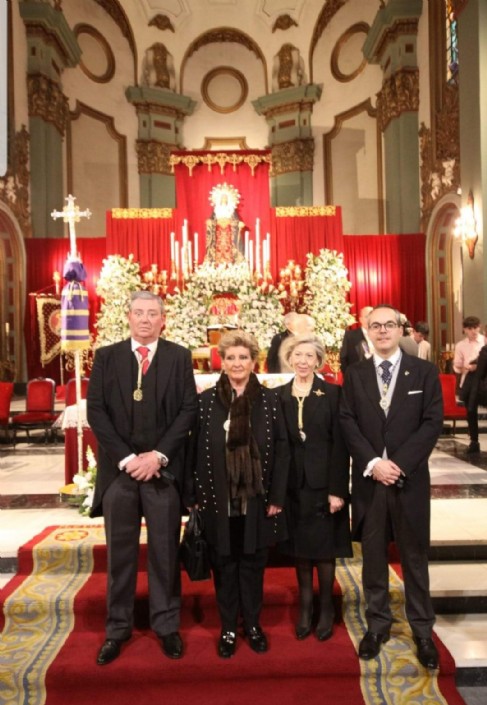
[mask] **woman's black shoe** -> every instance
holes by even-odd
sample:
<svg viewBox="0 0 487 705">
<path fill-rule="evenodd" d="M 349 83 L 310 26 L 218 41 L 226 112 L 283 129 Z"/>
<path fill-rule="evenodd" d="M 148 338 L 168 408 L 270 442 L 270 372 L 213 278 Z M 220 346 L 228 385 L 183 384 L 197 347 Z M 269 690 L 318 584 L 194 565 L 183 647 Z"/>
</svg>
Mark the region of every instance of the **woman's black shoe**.
<svg viewBox="0 0 487 705">
<path fill-rule="evenodd" d="M 333 627 L 331 624 L 323 627 L 317 626 L 315 634 L 318 641 L 325 641 L 331 638 L 333 631 Z"/>
<path fill-rule="evenodd" d="M 311 633 L 312 629 L 311 620 L 308 625 L 304 626 L 300 624 L 296 625 L 295 628 L 295 634 L 297 639 L 299 640 L 303 640 L 308 637 Z"/>
<path fill-rule="evenodd" d="M 236 646 L 236 633 L 231 631 L 222 631 L 219 639 L 218 646 L 218 655 L 222 658 L 231 658 L 235 654 Z"/>
</svg>

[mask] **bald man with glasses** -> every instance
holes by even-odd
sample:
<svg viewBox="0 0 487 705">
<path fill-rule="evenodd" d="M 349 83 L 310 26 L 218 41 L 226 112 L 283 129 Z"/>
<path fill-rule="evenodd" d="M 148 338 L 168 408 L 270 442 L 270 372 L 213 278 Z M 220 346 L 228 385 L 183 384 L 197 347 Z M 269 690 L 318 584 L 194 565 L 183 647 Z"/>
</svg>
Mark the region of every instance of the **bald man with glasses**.
<svg viewBox="0 0 487 705">
<path fill-rule="evenodd" d="M 388 543 L 394 539 L 399 550 L 405 589 L 406 615 L 412 630 L 419 661 L 425 668 L 434 669 L 438 667 L 438 653 L 432 638 L 432 629 L 435 619 L 429 591 L 428 556 L 430 537 L 430 482 L 428 459 L 442 430 L 443 420 L 442 394 L 436 367 L 429 362 L 409 355 L 400 349 L 399 344 L 403 331 L 399 312 L 391 306 L 382 304 L 373 308 L 368 317 L 368 333 L 375 349 L 373 356 L 350 367 L 345 375 L 340 415 L 343 432 L 352 458 L 352 539 L 362 542 L 363 564 L 363 584 L 366 607 L 367 631 L 359 646 L 359 658 L 367 660 L 377 657 L 383 644 L 389 641 L 392 621 L 389 594 L 388 559 Z"/>
</svg>

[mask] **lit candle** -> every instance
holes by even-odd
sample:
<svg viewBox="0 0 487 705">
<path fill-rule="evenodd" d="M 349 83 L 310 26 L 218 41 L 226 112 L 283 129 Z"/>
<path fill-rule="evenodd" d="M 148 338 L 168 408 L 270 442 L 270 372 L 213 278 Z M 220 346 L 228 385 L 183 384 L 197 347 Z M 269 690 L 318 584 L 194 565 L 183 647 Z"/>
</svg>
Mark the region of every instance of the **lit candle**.
<svg viewBox="0 0 487 705">
<path fill-rule="evenodd" d="M 244 244 L 244 256 L 246 261 L 248 262 L 249 254 L 249 232 L 247 229 L 245 232 L 244 239 L 245 237 Z"/>
<path fill-rule="evenodd" d="M 195 265 L 197 265 L 199 261 L 199 250 L 198 233 L 194 233 L 194 259 Z"/>
<path fill-rule="evenodd" d="M 176 276 L 180 275 L 179 274 L 179 243 L 175 240 L 174 257 Z"/>
<path fill-rule="evenodd" d="M 255 237 L 256 247 L 255 258 L 256 270 L 259 274 L 260 270 L 260 219 L 257 217 L 256 222 Z"/>
<path fill-rule="evenodd" d="M 5 324 L 5 331 L 7 337 L 9 334 L 10 328 L 8 320 Z"/>
<path fill-rule="evenodd" d="M 188 265 L 188 269 L 191 274 L 193 268 L 192 257 L 192 245 L 191 241 L 188 241 L 187 245 Z"/>
<path fill-rule="evenodd" d="M 270 233 L 267 233 L 266 238 L 266 266 L 270 268 Z"/>
<path fill-rule="evenodd" d="M 249 270 L 252 275 L 253 271 L 253 241 L 251 238 L 249 241 L 249 255 L 248 259 L 249 265 Z"/>
<path fill-rule="evenodd" d="M 171 258 L 171 262 L 175 262 L 175 233 L 171 231 L 170 236 Z"/>
</svg>

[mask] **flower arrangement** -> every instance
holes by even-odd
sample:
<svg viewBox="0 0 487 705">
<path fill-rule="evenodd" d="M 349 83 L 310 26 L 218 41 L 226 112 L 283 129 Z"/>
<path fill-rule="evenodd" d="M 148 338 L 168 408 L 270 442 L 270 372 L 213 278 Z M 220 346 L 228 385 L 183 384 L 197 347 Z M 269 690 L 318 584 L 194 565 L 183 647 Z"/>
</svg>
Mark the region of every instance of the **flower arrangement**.
<svg viewBox="0 0 487 705">
<path fill-rule="evenodd" d="M 130 296 L 133 291 L 145 288 L 142 278 L 139 263 L 134 261 L 133 255 L 129 255 L 128 259 L 118 255 L 109 255 L 103 262 L 100 277 L 97 283 L 96 292 L 103 299 L 96 323 L 97 333 L 95 347 L 99 347 L 123 340 L 129 336 L 129 329 L 127 317 L 127 312 L 130 300 Z"/>
<path fill-rule="evenodd" d="M 87 470 L 74 474 L 73 481 L 77 488 L 77 494 L 83 498 L 79 505 L 79 511 L 83 516 L 89 516 L 92 505 L 96 478 L 97 470 L 97 465 L 95 456 L 90 446 L 86 448 Z"/>
<path fill-rule="evenodd" d="M 167 297 L 166 304 L 167 317 L 165 335 L 168 339 L 190 348 L 196 348 L 207 344 L 207 327 L 216 322 L 225 323 L 224 316 L 219 318 L 211 313 L 212 298 L 217 294 L 233 294 L 237 300 L 237 312 L 227 322 L 232 322 L 254 335 L 262 349 L 268 348 L 273 335 L 280 330 L 283 310 L 276 287 L 265 283 L 259 284 L 254 282 L 250 275 L 247 263 L 225 264 L 216 265 L 205 261 L 201 266 L 197 267 L 185 285 L 185 289 Z"/>
<path fill-rule="evenodd" d="M 305 272 L 305 280 L 306 292 L 304 296 L 304 301 L 307 313 L 312 316 L 315 321 L 315 332 L 329 351 L 336 351 L 340 348 L 345 329 L 356 320 L 350 312 L 351 305 L 346 298 L 351 286 L 348 276 L 348 271 L 343 262 L 343 254 L 333 250 L 321 249 L 318 255 L 307 253 L 307 264 Z"/>
</svg>

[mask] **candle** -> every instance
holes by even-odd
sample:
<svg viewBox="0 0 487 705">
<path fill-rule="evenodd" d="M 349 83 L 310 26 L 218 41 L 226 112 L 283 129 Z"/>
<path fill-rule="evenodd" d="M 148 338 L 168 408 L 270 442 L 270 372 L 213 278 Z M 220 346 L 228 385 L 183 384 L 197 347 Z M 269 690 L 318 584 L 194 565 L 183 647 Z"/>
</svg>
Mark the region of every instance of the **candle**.
<svg viewBox="0 0 487 705">
<path fill-rule="evenodd" d="M 183 247 L 185 247 L 187 243 L 188 235 L 188 223 L 187 219 L 184 219 L 183 224 L 182 231 Z"/>
<path fill-rule="evenodd" d="M 10 328 L 8 320 L 5 324 L 5 330 L 6 336 L 8 336 L 10 331 Z"/>
<path fill-rule="evenodd" d="M 245 231 L 244 240 L 244 256 L 246 261 L 248 262 L 249 254 L 249 231 L 247 230 Z"/>
<path fill-rule="evenodd" d="M 176 240 L 175 243 L 175 258 L 174 260 L 175 264 L 176 276 L 180 275 L 179 274 L 179 244 Z"/>
<path fill-rule="evenodd" d="M 191 274 L 193 268 L 192 265 L 192 245 L 191 241 L 188 241 L 187 245 L 188 263 L 188 269 Z"/>
<path fill-rule="evenodd" d="M 252 275 L 253 271 L 253 241 L 251 238 L 249 241 L 249 260 L 248 258 L 249 266 L 249 270 Z"/>
<path fill-rule="evenodd" d="M 171 258 L 171 262 L 175 262 L 175 233 L 171 231 L 170 236 Z"/>
<path fill-rule="evenodd" d="M 194 259 L 195 265 L 197 265 L 199 261 L 199 249 L 198 234 L 196 231 L 194 234 Z"/>
<path fill-rule="evenodd" d="M 255 260 L 256 270 L 259 274 L 260 270 L 260 221 L 257 217 L 256 222 L 255 239 L 256 245 Z"/>
</svg>

